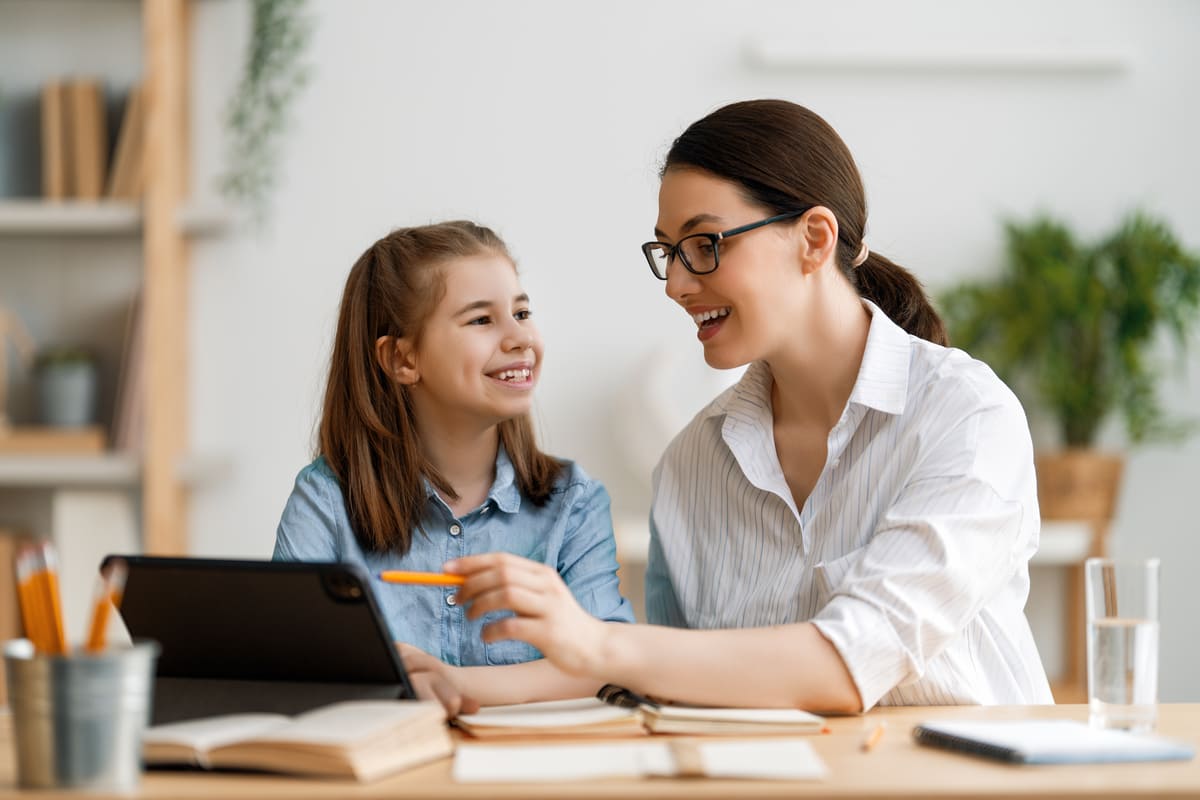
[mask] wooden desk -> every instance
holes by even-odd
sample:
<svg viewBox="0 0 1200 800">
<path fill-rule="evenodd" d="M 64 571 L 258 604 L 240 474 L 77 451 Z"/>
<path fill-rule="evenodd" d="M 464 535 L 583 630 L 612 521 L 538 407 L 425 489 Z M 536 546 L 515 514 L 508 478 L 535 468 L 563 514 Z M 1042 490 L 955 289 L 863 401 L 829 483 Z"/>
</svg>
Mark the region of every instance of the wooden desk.
<svg viewBox="0 0 1200 800">
<path fill-rule="evenodd" d="M 1059 706 L 983 708 L 963 707 L 877 709 L 864 716 L 830 719 L 831 734 L 807 736 L 831 771 L 828 780 L 808 782 L 763 782 L 680 779 L 614 780 L 545 784 L 456 784 L 451 781 L 449 758 L 369 785 L 259 775 L 149 772 L 139 792 L 125 797 L 164 798 L 221 798 L 225 800 L 275 798 L 470 798 L 682 798 L 823 796 L 841 798 L 967 798 L 1160 797 L 1200 797 L 1200 758 L 1187 762 L 1028 767 L 1008 765 L 914 745 L 909 734 L 912 726 L 922 720 L 955 718 L 1049 718 L 1086 719 L 1086 706 Z M 1200 704 L 1161 705 L 1159 732 L 1190 742 L 1200 751 Z M 16 793 L 9 718 L 0 718 L 0 797 L 79 799 L 80 794 L 45 792 Z M 882 719 L 888 720 L 888 733 L 871 753 L 862 753 L 859 748 L 863 735 Z"/>
</svg>

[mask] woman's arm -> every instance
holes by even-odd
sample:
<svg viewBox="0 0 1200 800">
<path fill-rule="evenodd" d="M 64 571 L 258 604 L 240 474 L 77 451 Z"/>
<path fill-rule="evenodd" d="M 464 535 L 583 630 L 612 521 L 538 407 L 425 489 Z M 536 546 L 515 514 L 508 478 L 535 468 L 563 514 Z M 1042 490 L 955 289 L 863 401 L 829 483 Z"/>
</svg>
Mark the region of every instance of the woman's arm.
<svg viewBox="0 0 1200 800">
<path fill-rule="evenodd" d="M 569 675 L 546 659 L 511 665 L 458 667 L 446 664 L 435 657 L 411 645 L 398 643 L 398 648 L 407 670 L 414 681 L 425 675 L 435 676 L 452 687 L 460 696 L 483 706 L 565 699 L 594 696 L 603 684 L 590 677 Z"/>
<path fill-rule="evenodd" d="M 855 684 L 835 648 L 809 622 L 757 629 L 696 631 L 653 626 L 601 622 L 582 610 L 556 572 L 545 565 L 504 553 L 460 558 L 445 565 L 445 570 L 466 576 L 466 582 L 458 594 L 459 601 L 468 603 L 468 617 L 475 618 L 494 610 L 511 610 L 517 614 L 486 626 L 483 635 L 486 641 L 517 639 L 534 645 L 566 674 L 586 678 L 596 684 L 615 683 L 643 694 L 686 703 L 724 706 L 799 707 L 822 712 L 857 712 L 863 708 Z"/>
</svg>

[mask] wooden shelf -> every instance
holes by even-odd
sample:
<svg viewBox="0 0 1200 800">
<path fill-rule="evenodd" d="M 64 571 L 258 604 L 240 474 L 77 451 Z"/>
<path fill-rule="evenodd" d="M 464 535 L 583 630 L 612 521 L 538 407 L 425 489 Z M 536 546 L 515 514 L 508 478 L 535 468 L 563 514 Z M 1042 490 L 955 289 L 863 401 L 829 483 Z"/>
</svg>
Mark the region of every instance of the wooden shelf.
<svg viewBox="0 0 1200 800">
<path fill-rule="evenodd" d="M 141 466 L 138 457 L 126 454 L 104 453 L 91 455 L 20 455 L 10 454 L 0 455 L 0 488 L 40 488 L 53 489 L 65 486 L 107 488 L 132 488 L 138 484 L 141 476 Z"/>
<path fill-rule="evenodd" d="M 113 235 L 125 236 L 140 235 L 143 230 L 143 212 L 138 203 L 115 201 L 47 201 L 34 198 L 0 200 L 0 234 L 12 236 L 80 236 Z M 233 215 L 219 207 L 185 205 L 178 212 L 176 222 L 184 234 L 195 236 L 217 234 L 233 226 Z"/>
</svg>

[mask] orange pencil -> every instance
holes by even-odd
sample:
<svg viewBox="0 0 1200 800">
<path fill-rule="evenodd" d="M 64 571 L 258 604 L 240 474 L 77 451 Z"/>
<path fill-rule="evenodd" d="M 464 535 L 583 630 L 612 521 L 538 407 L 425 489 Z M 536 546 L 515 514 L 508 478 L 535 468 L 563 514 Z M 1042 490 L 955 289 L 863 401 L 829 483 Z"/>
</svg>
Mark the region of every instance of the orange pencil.
<svg viewBox="0 0 1200 800">
<path fill-rule="evenodd" d="M 114 608 L 119 607 L 124 587 L 127 570 L 125 563 L 119 559 L 111 561 L 106 571 L 99 576 L 97 584 L 88 636 L 85 647 L 88 652 L 96 653 L 104 650 L 107 642 L 107 626 Z"/>
<path fill-rule="evenodd" d="M 65 654 L 66 646 L 57 573 L 57 557 L 51 544 L 41 542 L 23 547 L 17 558 L 18 592 L 26 634 L 33 643 L 37 652 L 44 654 Z"/>
<path fill-rule="evenodd" d="M 862 743 L 861 748 L 863 752 L 868 752 L 872 751 L 882 738 L 887 726 L 887 722 L 879 722 L 867 736 Z"/>
<path fill-rule="evenodd" d="M 465 580 L 464 576 L 443 573 L 419 572 L 392 570 L 379 572 L 379 578 L 385 582 L 403 584 L 447 586 L 458 586 L 464 584 Z"/>
</svg>

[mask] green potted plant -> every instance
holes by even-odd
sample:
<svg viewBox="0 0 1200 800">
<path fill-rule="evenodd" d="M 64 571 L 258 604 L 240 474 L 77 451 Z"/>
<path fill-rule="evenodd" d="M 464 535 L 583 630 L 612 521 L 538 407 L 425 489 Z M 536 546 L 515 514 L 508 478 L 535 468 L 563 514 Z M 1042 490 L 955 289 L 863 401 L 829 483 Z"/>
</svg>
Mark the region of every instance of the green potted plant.
<svg viewBox="0 0 1200 800">
<path fill-rule="evenodd" d="M 1139 211 L 1127 216 L 1115 232 L 1093 244 L 1081 243 L 1062 222 L 1047 215 L 1005 224 L 1006 256 L 1003 272 L 992 279 L 964 282 L 943 293 L 938 300 L 954 344 L 988 363 L 1028 405 L 1048 412 L 1056 423 L 1064 450 L 1038 454 L 1039 501 L 1045 518 L 1090 520 L 1102 525 L 1112 518 L 1123 462 L 1118 454 L 1097 452 L 1096 444 L 1101 425 L 1113 415 L 1121 416 L 1130 444 L 1179 437 L 1191 427 L 1187 421 L 1171 419 L 1161 405 L 1157 388 L 1166 366 L 1156 349 L 1164 331 L 1173 335 L 1180 355 L 1200 309 L 1200 257 L 1187 250 L 1164 222 Z"/>
<path fill-rule="evenodd" d="M 85 348 L 73 346 L 58 346 L 41 350 L 35 359 L 40 417 L 42 424 L 55 427 L 82 427 L 94 422 L 97 397 L 97 366 L 95 356 Z"/>
</svg>

